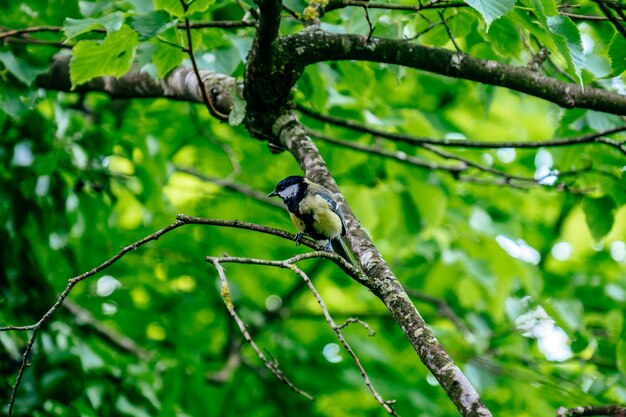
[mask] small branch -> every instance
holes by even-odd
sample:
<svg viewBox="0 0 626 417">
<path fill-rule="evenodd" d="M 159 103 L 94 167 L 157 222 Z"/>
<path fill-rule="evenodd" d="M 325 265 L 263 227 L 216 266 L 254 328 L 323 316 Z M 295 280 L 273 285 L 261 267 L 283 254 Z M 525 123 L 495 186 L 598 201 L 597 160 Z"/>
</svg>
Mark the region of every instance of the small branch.
<svg viewBox="0 0 626 417">
<path fill-rule="evenodd" d="M 248 332 L 245 324 L 237 314 L 230 296 L 230 291 L 225 273 L 225 272 L 218 259 L 213 259 L 212 262 L 218 272 L 221 283 L 221 288 L 220 293 L 228 311 L 231 316 L 236 322 L 241 332 L 245 339 L 260 359 L 264 362 L 266 367 L 275 375 L 277 379 L 284 383 L 295 392 L 310 400 L 314 400 L 311 395 L 295 386 L 283 373 L 278 367 L 278 363 L 274 360 L 272 361 L 268 360 L 264 353 L 258 347 Z"/>
<path fill-rule="evenodd" d="M 443 24 L 445 28 L 449 38 L 453 44 L 457 52 L 462 52 L 461 48 L 458 45 L 453 35 L 449 26 L 448 26 L 446 18 L 444 17 L 444 13 L 441 11 L 439 11 L 438 14 L 440 18 L 441 23 Z"/>
<path fill-rule="evenodd" d="M 101 322 L 97 320 L 91 312 L 81 307 L 70 300 L 65 300 L 63 307 L 67 309 L 74 317 L 76 322 L 80 325 L 87 326 L 101 337 L 107 342 L 115 346 L 144 360 L 149 359 L 150 355 L 135 343 L 135 341 L 106 326 Z"/>
<path fill-rule="evenodd" d="M 441 165 L 434 162 L 418 158 L 407 154 L 401 151 L 390 151 L 361 144 L 356 142 L 352 142 L 336 139 L 318 132 L 307 129 L 307 134 L 320 140 L 340 146 L 393 159 L 399 162 L 408 164 L 420 168 L 445 171 L 455 174 L 465 171 L 468 167 L 464 164 L 454 165 Z"/>
<path fill-rule="evenodd" d="M 164 234 L 184 225 L 185 222 L 180 220 L 132 244 L 122 248 L 120 252 L 98 266 L 82 274 L 70 279 L 68 284 L 55 303 L 41 318 L 39 321 L 34 324 L 25 326 L 10 326 L 0 327 L 0 331 L 19 330 L 17 331 L 38 330 L 46 322 L 63 303 L 75 285 L 87 278 L 92 276 L 101 271 L 107 268 L 119 260 L 127 253 L 151 241 L 156 240 Z"/>
<path fill-rule="evenodd" d="M 14 384 L 12 387 L 10 399 L 8 406 L 7 416 L 11 417 L 15 402 L 18 389 L 21 383 L 25 370 L 29 366 L 28 362 L 34 343 L 38 330 L 38 328 L 34 328 L 32 333 L 27 344 L 22 357 L 22 361 Z M 4 329 L 0 328 L 0 332 Z"/>
<path fill-rule="evenodd" d="M 365 322 L 359 319 L 354 317 L 350 317 L 342 324 L 337 326 L 337 330 L 341 330 L 346 327 L 350 324 L 356 323 L 360 325 L 365 328 L 368 332 L 368 335 L 371 337 L 375 336 L 375 331 Z"/>
<path fill-rule="evenodd" d="M 215 177 L 204 174 L 192 168 L 187 167 L 175 166 L 176 171 L 190 175 L 204 181 L 212 183 L 247 196 L 265 204 L 278 208 L 283 208 L 283 204 L 275 200 L 277 199 L 268 198 L 266 194 L 256 190 L 244 184 L 236 182 L 232 180 Z"/>
<path fill-rule="evenodd" d="M 201 93 L 202 99 L 210 114 L 222 121 L 228 120 L 228 114 L 223 113 L 218 110 L 207 94 L 204 82 L 200 74 L 194 54 L 192 40 L 191 30 L 189 18 L 185 15 L 184 21 L 187 40 L 187 46 L 185 50 L 189 56 Z M 186 13 L 189 7 L 185 0 L 180 0 L 180 2 L 185 13 Z"/>
<path fill-rule="evenodd" d="M 366 43 L 369 42 L 372 36 L 375 29 L 375 27 L 372 23 L 370 19 L 369 12 L 367 7 L 363 7 L 365 13 L 365 17 L 368 24 L 369 30 L 366 41 Z"/>
<path fill-rule="evenodd" d="M 221 21 L 217 21 L 205 22 L 191 22 L 189 25 L 189 29 L 219 28 L 229 29 L 232 28 L 236 28 L 255 27 L 256 23 L 256 20 L 223 20 Z M 187 26 L 186 23 L 177 25 L 177 29 L 186 29 Z"/>
<path fill-rule="evenodd" d="M 327 322 L 340 342 L 353 359 L 361 374 L 367 386 L 374 397 L 389 414 L 393 415 L 397 415 L 392 407 L 392 403 L 383 399 L 373 386 L 367 373 L 361 364 L 359 359 L 341 332 L 341 328 L 345 327 L 346 323 L 340 327 L 334 322 L 319 293 L 308 276 L 300 269 L 294 263 L 306 258 L 299 256 L 283 261 L 273 261 L 249 258 L 225 257 L 218 258 L 210 257 L 206 258 L 208 262 L 212 262 L 217 268 L 221 268 L 220 263 L 235 263 L 250 264 L 268 266 L 273 266 L 291 270 L 303 279 L 313 294 L 321 309 Z M 221 278 L 223 273 L 223 269 L 218 269 Z M 322 256 L 325 252 L 313 253 Z M 227 297 L 224 297 L 228 305 Z M 368 325 L 364 325 L 370 330 Z M 352 320 L 357 322 L 357 319 Z M 224 280 L 222 286 L 224 287 Z"/>
<path fill-rule="evenodd" d="M 610 405 L 608 406 L 581 406 L 569 409 L 564 407 L 561 407 L 557 410 L 556 417 L 573 417 L 596 416 L 603 416 L 626 417 L 626 406 Z"/>
<path fill-rule="evenodd" d="M 8 43 L 23 44 L 30 44 L 35 45 L 48 46 L 63 49 L 72 49 L 72 46 L 60 42 L 44 40 L 37 39 L 29 37 L 7 37 L 4 42 Z"/>
<path fill-rule="evenodd" d="M 282 7 L 282 9 L 286 12 L 292 17 L 297 20 L 301 20 L 301 18 L 296 11 L 289 7 L 283 4 Z"/>
<path fill-rule="evenodd" d="M 587 15 L 583 15 L 566 12 L 561 11 L 560 14 L 571 18 L 575 20 L 592 21 L 610 21 L 610 19 L 604 16 Z"/>
<path fill-rule="evenodd" d="M 4 32 L 0 32 L 0 39 L 11 37 L 19 36 L 25 34 L 35 33 L 40 32 L 58 32 L 62 31 L 62 26 L 36 26 L 32 27 L 10 30 Z"/>
<path fill-rule="evenodd" d="M 561 138 L 549 140 L 521 142 L 494 142 L 450 139 L 438 139 L 422 137 L 417 137 L 399 133 L 388 132 L 374 129 L 352 121 L 318 113 L 301 105 L 297 105 L 296 109 L 305 115 L 324 122 L 354 130 L 360 132 L 388 139 L 413 145 L 421 146 L 428 144 L 449 147 L 476 148 L 481 149 L 511 148 L 530 149 L 545 147 L 555 147 L 586 144 L 593 143 L 602 143 L 614 147 L 626 155 L 626 141 L 615 141 L 604 136 L 626 131 L 626 125 L 617 127 L 600 132 L 568 138 Z"/>
<path fill-rule="evenodd" d="M 370 9 L 377 9 L 401 11 L 417 12 L 429 9 L 440 9 L 462 7 L 467 7 L 467 3 L 461 2 L 434 0 L 428 3 L 422 4 L 416 6 L 395 4 L 377 3 L 367 1 L 347 0 L 331 0 L 325 8 L 326 12 L 338 9 L 352 6 L 357 7 L 362 7 Z"/>
<path fill-rule="evenodd" d="M 618 32 L 626 39 L 626 28 L 622 24 L 623 21 L 626 20 L 626 17 L 620 7 L 613 3 L 605 0 L 593 0 L 600 8 L 605 15 L 611 22 Z M 611 11 L 612 9 L 618 14 L 619 18 L 615 17 Z"/>
</svg>

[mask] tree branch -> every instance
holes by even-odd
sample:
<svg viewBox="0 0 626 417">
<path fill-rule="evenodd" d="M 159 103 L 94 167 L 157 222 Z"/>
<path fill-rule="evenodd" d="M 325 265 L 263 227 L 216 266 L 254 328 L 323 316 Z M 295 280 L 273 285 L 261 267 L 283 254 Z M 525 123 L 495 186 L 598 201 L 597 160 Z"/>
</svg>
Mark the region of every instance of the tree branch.
<svg viewBox="0 0 626 417">
<path fill-rule="evenodd" d="M 279 47 L 284 60 L 291 62 L 295 70 L 301 72 L 305 66 L 324 61 L 357 60 L 395 64 L 457 78 L 480 82 L 486 84 L 504 87 L 544 99 L 566 108 L 583 108 L 621 115 L 626 115 L 626 96 L 601 90 L 563 82 L 543 75 L 524 67 L 520 67 L 489 60 L 475 58 L 469 55 L 440 48 L 417 45 L 405 40 L 390 39 L 374 37 L 368 42 L 366 37 L 359 35 L 329 33 L 314 27 L 308 30 L 280 38 Z"/>
<path fill-rule="evenodd" d="M 626 416 L 626 407 L 615 405 L 610 405 L 606 406 L 581 406 L 568 409 L 564 407 L 561 407 L 557 410 L 556 417 L 572 417 L 595 416 L 607 416 L 622 417 Z"/>
<path fill-rule="evenodd" d="M 218 258 L 212 257 L 207 257 L 207 261 L 213 263 L 217 268 L 219 264 L 228 262 L 278 267 L 292 270 L 294 272 L 303 279 L 313 294 L 321 309 L 327 322 L 340 342 L 353 359 L 361 374 L 367 386 L 374 397 L 389 414 L 393 415 L 397 415 L 391 406 L 392 402 L 384 400 L 373 386 L 367 373 L 360 362 L 358 357 L 340 331 L 346 324 L 339 326 L 333 320 L 319 293 L 308 276 L 294 264 L 299 261 L 308 258 L 301 255 L 283 261 L 271 261 L 251 258 L 223 257 Z M 317 252 L 309 255 L 318 255 L 326 254 L 326 252 Z M 222 278 L 223 268 L 220 273 L 220 278 Z M 365 325 L 367 329 L 371 331 L 367 325 Z M 354 318 L 353 321 L 358 321 Z"/>
<path fill-rule="evenodd" d="M 413 304 L 400 283 L 384 260 L 340 193 L 334 180 L 319 152 L 306 133 L 294 112 L 287 112 L 277 120 L 273 128 L 273 133 L 282 145 L 291 152 L 308 178 L 327 187 L 332 192 L 342 208 L 347 224 L 347 240 L 361 267 L 368 279 L 363 283 L 385 304 L 417 353 L 422 361 L 439 382 L 463 416 L 491 416 L 475 389 L 439 343 Z"/>
<path fill-rule="evenodd" d="M 221 284 L 220 294 L 230 315 L 235 321 L 245 339 L 257 355 L 264 363 L 267 368 L 282 382 L 286 384 L 290 388 L 297 393 L 310 400 L 314 400 L 311 395 L 295 386 L 284 374 L 278 367 L 277 361 L 270 361 L 258 347 L 248 332 L 245 324 L 237 314 L 231 299 L 228 283 L 224 270 L 220 263 L 224 259 L 216 258 L 207 258 L 217 269 Z"/>
<path fill-rule="evenodd" d="M 501 141 L 497 142 L 449 139 L 439 139 L 415 136 L 399 133 L 389 132 L 371 128 L 357 122 L 319 113 L 300 105 L 296 105 L 297 110 L 309 117 L 331 124 L 351 129 L 356 131 L 391 140 L 418 146 L 431 145 L 450 147 L 475 148 L 482 149 L 511 148 L 529 148 L 554 147 L 599 143 L 612 146 L 626 155 L 626 141 L 619 141 L 607 138 L 606 136 L 626 131 L 626 125 L 613 128 L 600 132 L 568 138 L 561 138 L 546 140 L 526 141 L 522 142 L 514 141 Z"/>
</svg>

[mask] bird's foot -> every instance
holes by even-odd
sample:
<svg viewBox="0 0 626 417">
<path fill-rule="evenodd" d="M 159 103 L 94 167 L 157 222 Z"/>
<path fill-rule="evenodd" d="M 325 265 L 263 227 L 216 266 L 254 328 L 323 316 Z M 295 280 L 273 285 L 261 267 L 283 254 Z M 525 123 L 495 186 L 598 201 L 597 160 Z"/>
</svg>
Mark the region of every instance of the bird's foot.
<svg viewBox="0 0 626 417">
<path fill-rule="evenodd" d="M 333 252 L 333 250 L 330 240 L 329 240 L 325 247 L 325 251 L 328 252 Z"/>
<path fill-rule="evenodd" d="M 301 244 L 302 236 L 303 238 L 303 233 L 297 233 L 295 238 L 296 246 L 300 245 Z"/>
</svg>

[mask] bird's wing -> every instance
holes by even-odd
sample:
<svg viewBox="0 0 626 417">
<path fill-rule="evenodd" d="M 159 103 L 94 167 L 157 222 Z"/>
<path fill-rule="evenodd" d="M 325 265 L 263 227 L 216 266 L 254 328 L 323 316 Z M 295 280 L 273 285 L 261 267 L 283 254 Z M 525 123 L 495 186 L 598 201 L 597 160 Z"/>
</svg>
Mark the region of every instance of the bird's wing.
<svg viewBox="0 0 626 417">
<path fill-rule="evenodd" d="M 333 212 L 337 214 L 341 221 L 342 227 L 341 235 L 344 236 L 346 233 L 346 229 L 345 220 L 341 209 L 339 205 L 327 192 L 321 190 L 316 192 L 316 194 L 323 198 L 329 205 Z"/>
</svg>

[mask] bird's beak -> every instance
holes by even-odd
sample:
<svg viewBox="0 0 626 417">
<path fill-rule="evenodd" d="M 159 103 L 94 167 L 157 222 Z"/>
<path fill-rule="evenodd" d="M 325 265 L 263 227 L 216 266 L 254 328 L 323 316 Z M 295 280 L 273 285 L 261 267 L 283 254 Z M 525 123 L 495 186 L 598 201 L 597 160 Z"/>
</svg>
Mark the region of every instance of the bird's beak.
<svg viewBox="0 0 626 417">
<path fill-rule="evenodd" d="M 271 192 L 269 195 L 268 193 L 268 197 L 273 197 L 278 195 L 279 194 L 275 191 Z"/>
</svg>

